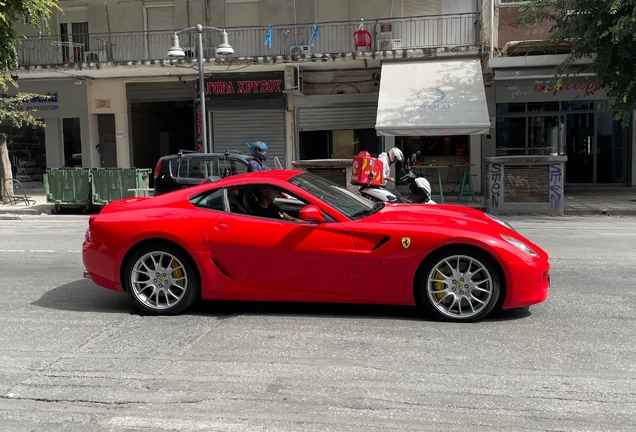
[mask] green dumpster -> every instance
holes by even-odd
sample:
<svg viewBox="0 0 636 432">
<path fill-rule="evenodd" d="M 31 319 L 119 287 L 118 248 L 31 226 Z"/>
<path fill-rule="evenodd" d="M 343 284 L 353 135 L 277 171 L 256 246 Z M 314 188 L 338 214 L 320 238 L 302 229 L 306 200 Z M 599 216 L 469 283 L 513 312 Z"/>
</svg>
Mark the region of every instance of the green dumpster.
<svg viewBox="0 0 636 432">
<path fill-rule="evenodd" d="M 135 196 L 134 189 L 148 189 L 150 169 L 126 168 L 91 168 L 92 186 L 91 200 L 93 205 L 99 206 L 103 206 L 113 201 L 121 199 Z"/>
<path fill-rule="evenodd" d="M 90 207 L 90 173 L 88 169 L 84 168 L 46 168 L 45 186 L 47 203 L 54 203 L 54 212 L 58 213 L 61 208 L 83 208 L 84 211 L 88 211 Z"/>
</svg>

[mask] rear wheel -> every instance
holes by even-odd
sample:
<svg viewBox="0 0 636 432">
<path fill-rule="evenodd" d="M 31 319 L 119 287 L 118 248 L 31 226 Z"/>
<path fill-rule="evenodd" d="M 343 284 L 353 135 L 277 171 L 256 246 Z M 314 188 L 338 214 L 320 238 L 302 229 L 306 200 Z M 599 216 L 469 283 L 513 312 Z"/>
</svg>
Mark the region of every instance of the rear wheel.
<svg viewBox="0 0 636 432">
<path fill-rule="evenodd" d="M 146 313 L 157 315 L 171 315 L 181 312 L 193 304 L 198 297 L 199 285 L 197 274 L 194 266 L 189 256 L 173 246 L 156 244 L 144 247 L 132 255 L 126 266 L 124 283 L 127 291 L 131 296 L 138 307 Z"/>
<path fill-rule="evenodd" d="M 419 299 L 423 306 L 437 317 L 445 321 L 466 322 L 475 322 L 486 316 L 495 306 L 499 297 L 500 289 L 500 281 L 496 270 L 487 254 L 477 251 L 468 251 L 459 248 L 440 252 L 431 257 L 421 274 Z"/>
</svg>

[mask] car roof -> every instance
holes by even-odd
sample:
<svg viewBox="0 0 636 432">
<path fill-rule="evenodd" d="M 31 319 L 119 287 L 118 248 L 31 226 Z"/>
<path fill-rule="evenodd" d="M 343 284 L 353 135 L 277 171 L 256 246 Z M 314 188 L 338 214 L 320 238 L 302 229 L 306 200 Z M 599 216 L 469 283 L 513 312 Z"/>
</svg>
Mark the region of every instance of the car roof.
<svg viewBox="0 0 636 432">
<path fill-rule="evenodd" d="M 206 153 L 190 152 L 192 153 L 174 154 L 163 156 L 164 160 L 165 159 L 192 158 L 211 158 L 209 157 L 218 158 L 232 158 L 246 160 L 252 157 L 238 153 L 231 153 L 227 154 L 223 153 Z"/>
<path fill-rule="evenodd" d="M 266 170 L 262 171 L 259 171 L 235 175 L 227 177 L 215 183 L 216 184 L 224 185 L 226 183 L 253 183 L 266 182 L 269 180 L 275 180 L 286 181 L 295 176 L 306 171 L 298 170 Z"/>
</svg>

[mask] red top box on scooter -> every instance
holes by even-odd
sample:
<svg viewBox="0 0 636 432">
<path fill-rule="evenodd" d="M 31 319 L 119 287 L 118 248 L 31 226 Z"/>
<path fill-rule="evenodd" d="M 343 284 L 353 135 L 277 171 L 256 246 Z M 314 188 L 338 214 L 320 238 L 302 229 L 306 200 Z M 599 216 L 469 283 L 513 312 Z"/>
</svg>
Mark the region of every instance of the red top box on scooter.
<svg viewBox="0 0 636 432">
<path fill-rule="evenodd" d="M 351 178 L 351 184 L 355 185 L 366 186 L 371 185 L 376 186 L 380 186 L 384 184 L 384 174 L 383 163 L 382 161 L 372 157 L 368 152 L 363 151 L 353 158 L 353 162 Z"/>
</svg>

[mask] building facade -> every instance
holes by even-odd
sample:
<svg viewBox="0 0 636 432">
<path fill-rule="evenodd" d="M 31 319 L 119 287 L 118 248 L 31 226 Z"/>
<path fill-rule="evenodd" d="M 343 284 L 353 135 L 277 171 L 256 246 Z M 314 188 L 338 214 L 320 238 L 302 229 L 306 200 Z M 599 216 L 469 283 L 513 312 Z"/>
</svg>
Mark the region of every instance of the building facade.
<svg viewBox="0 0 636 432">
<path fill-rule="evenodd" d="M 482 158 L 505 154 L 543 152 L 576 155 L 590 141 L 589 155 L 568 166 L 571 183 L 600 184 L 611 178 L 614 184 L 634 184 L 633 134 L 608 121 L 601 90 L 593 94 L 590 109 L 574 111 L 568 97 L 581 98 L 574 90 L 560 90 L 553 97 L 520 95 L 547 82 L 550 66 L 558 56 L 543 64 L 532 54 L 528 64 L 520 65 L 514 49 L 520 41 L 545 37 L 546 28 L 520 23 L 517 5 L 499 0 L 163 0 L 138 2 L 62 0 L 63 13 L 55 13 L 50 24 L 51 36 L 35 37 L 32 29 L 22 29 L 28 37 L 17 44 L 21 67 L 16 72 L 21 89 L 58 94 L 59 108 L 71 99 L 73 107 L 59 115 L 39 110 L 48 127 L 41 131 L 13 131 L 13 157 L 26 152 L 18 142 L 21 136 L 36 135 L 43 144 L 39 146 L 38 166 L 128 167 L 153 168 L 160 156 L 182 150 L 200 150 L 203 120 L 206 124 L 209 151 L 248 151 L 247 143 L 260 139 L 270 144 L 271 165 L 290 168 L 293 160 L 348 158 L 364 150 L 374 155 L 397 144 L 408 155 L 420 153 L 419 163 L 470 164 L 479 191 L 482 181 Z M 221 34 L 213 30 L 203 32 L 205 113 L 200 111 L 196 32 L 180 33 L 180 44 L 187 56 L 180 60 L 167 58 L 173 32 L 198 24 L 226 29 L 235 54 L 226 58 L 215 54 Z M 505 112 L 504 99 L 516 91 L 525 111 Z M 559 104 L 542 116 L 535 115 L 539 97 Z M 397 85 L 414 74 L 410 90 Z M 467 100 L 479 103 L 464 111 Z M 476 66 L 484 73 L 474 77 Z M 607 131 L 612 131 L 609 145 Z"/>
</svg>

